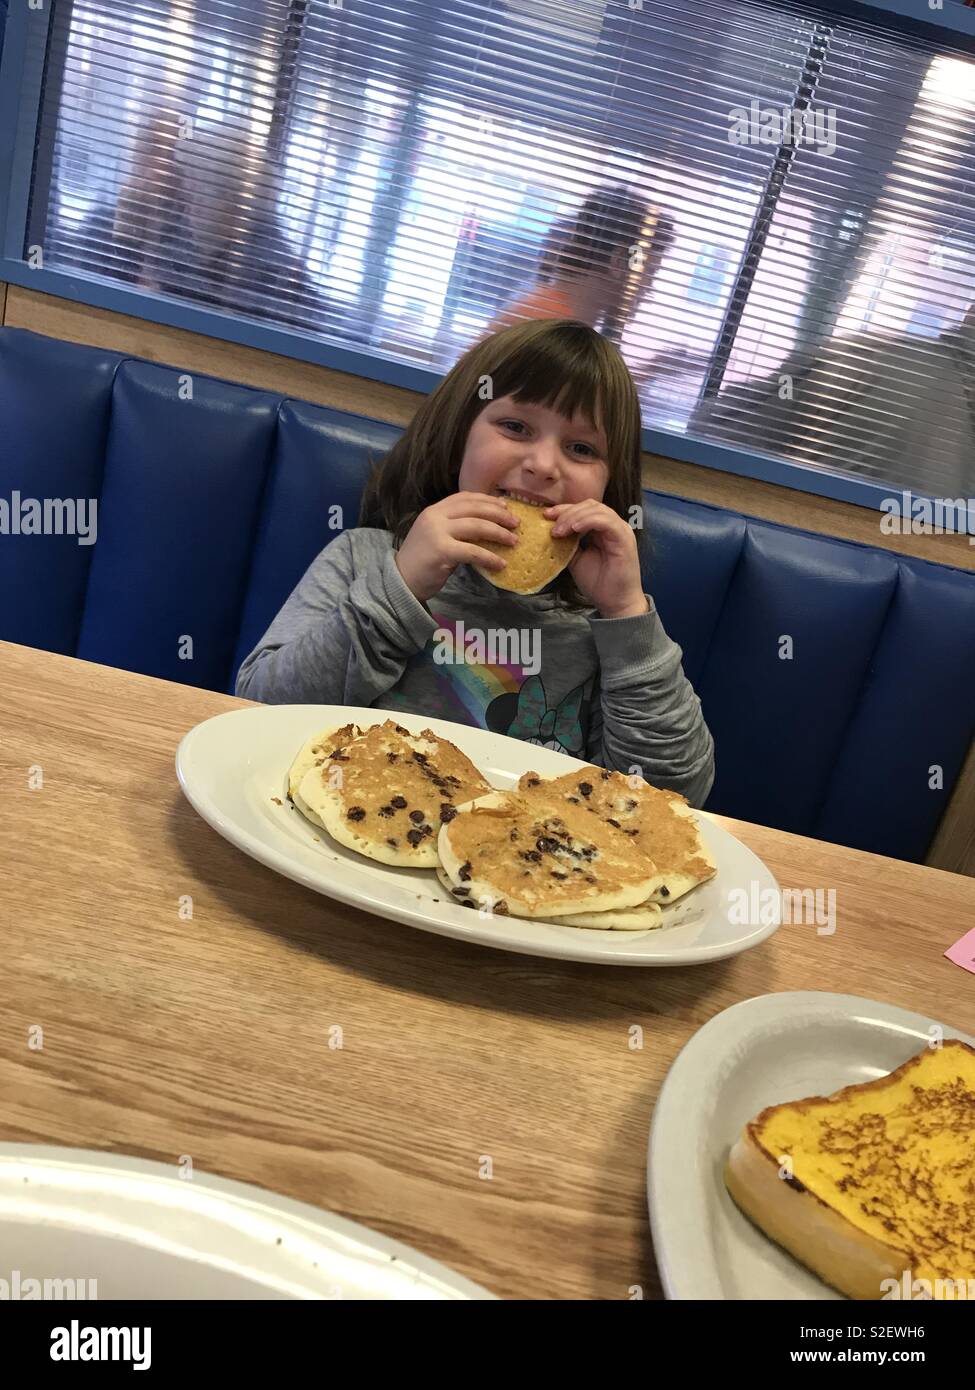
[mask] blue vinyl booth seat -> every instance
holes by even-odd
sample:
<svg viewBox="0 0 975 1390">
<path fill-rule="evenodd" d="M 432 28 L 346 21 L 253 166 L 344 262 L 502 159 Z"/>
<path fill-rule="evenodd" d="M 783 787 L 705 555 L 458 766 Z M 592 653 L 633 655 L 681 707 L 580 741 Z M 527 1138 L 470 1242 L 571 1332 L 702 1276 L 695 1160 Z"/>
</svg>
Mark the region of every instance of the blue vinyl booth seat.
<svg viewBox="0 0 975 1390">
<path fill-rule="evenodd" d="M 96 545 L 79 545 L 75 535 L 0 535 L 0 638 L 197 686 L 233 692 L 236 670 L 319 550 L 339 533 L 328 525 L 337 504 L 347 526 L 354 526 L 367 469 L 400 435 L 394 426 L 156 364 L 11 329 L 0 329 L 0 498 L 98 498 Z M 646 492 L 649 540 L 644 579 L 668 631 L 683 649 L 684 668 L 699 695 L 716 744 L 716 779 L 708 810 L 916 862 L 923 860 L 975 731 L 975 574 L 746 517 L 716 507 Z M 792 658 L 781 659 L 782 637 L 792 638 Z M 935 766 L 943 769 L 943 786 L 930 786 Z"/>
</svg>

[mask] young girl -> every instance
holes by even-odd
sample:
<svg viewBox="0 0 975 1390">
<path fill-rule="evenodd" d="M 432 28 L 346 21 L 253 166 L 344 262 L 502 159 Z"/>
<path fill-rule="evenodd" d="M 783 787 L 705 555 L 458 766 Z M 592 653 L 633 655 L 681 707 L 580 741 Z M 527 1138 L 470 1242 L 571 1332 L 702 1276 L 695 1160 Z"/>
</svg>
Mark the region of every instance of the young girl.
<svg viewBox="0 0 975 1390">
<path fill-rule="evenodd" d="M 668 637 L 642 585 L 635 522 L 642 522 L 640 414 L 635 389 L 618 349 L 582 322 L 543 320 L 519 324 L 482 341 L 465 355 L 419 408 L 406 432 L 374 471 L 363 496 L 359 527 L 342 533 L 318 555 L 237 675 L 236 694 L 265 702 L 332 703 L 414 713 L 492 729 L 679 792 L 697 807 L 706 800 L 714 777 L 713 744 L 696 695 L 682 672 L 680 649 Z M 507 494 L 542 502 L 556 535 L 578 533 L 583 540 L 570 566 L 538 595 L 522 596 L 496 588 L 471 565 L 500 572 L 507 562 L 479 543 L 514 544 L 518 522 L 505 501 Z"/>
</svg>

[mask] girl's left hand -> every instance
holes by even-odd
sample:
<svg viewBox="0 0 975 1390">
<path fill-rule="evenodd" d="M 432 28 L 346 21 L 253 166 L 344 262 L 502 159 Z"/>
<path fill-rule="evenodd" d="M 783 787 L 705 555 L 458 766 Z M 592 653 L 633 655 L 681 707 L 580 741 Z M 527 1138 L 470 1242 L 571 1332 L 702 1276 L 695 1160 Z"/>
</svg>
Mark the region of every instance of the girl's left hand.
<svg viewBox="0 0 975 1390">
<path fill-rule="evenodd" d="M 552 533 L 556 538 L 573 532 L 588 533 L 588 544 L 579 548 L 569 570 L 578 587 L 604 618 L 627 617 L 649 612 L 649 605 L 643 592 L 637 544 L 633 528 L 605 503 L 591 498 L 580 502 L 558 504 L 543 509 L 543 514 L 554 521 Z"/>
</svg>

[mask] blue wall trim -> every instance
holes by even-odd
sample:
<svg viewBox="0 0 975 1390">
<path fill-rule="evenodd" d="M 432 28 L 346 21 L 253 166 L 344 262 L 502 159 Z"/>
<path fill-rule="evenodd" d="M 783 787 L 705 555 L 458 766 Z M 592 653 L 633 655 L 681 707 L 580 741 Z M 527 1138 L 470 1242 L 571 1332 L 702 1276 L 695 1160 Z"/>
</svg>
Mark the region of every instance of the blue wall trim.
<svg viewBox="0 0 975 1390">
<path fill-rule="evenodd" d="M 788 462 L 691 437 L 649 429 L 643 429 L 643 447 L 647 452 L 664 455 L 670 458 L 788 488 L 795 491 L 829 498 L 878 511 L 884 498 L 901 496 L 903 488 L 893 483 L 882 484 L 869 479 L 832 474 L 804 464 Z M 912 487 L 912 495 L 920 497 L 930 494 Z M 794 525 L 803 524 L 799 518 Z"/>
<path fill-rule="evenodd" d="M 0 131 L 11 132 L 9 161 L 4 159 L 5 150 L 0 151 L 0 187 L 3 191 L 5 217 L 0 224 L 0 247 L 5 255 L 22 256 L 29 201 L 36 134 L 39 117 L 48 29 L 51 21 L 51 6 L 34 11 L 21 3 L 8 14 L 0 83 Z"/>
<path fill-rule="evenodd" d="M 209 309 L 50 269 L 31 270 L 22 260 L 0 257 L 0 280 L 78 302 L 233 342 L 416 391 L 429 391 L 440 379 L 439 373 L 379 357 L 370 353 L 318 341 L 299 332 L 233 316 Z"/>
<path fill-rule="evenodd" d="M 8 248 L 10 212 L 10 191 L 21 94 L 21 75 L 23 71 L 26 47 L 28 10 L 26 5 L 16 7 L 7 17 L 0 66 L 0 253 L 15 252 L 18 247 Z"/>
</svg>

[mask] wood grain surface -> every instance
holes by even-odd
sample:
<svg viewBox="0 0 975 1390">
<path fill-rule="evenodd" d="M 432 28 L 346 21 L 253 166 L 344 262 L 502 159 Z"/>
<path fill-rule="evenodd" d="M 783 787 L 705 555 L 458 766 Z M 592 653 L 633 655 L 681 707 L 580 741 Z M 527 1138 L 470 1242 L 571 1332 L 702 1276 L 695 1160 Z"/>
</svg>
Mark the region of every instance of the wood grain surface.
<svg viewBox="0 0 975 1390">
<path fill-rule="evenodd" d="M 697 1027 L 739 1000 L 776 991 L 815 989 L 858 994 L 914 1009 L 971 1032 L 975 1027 L 975 978 L 943 958 L 943 951 L 975 923 L 975 881 L 724 818 L 715 818 L 763 858 L 783 887 L 836 889 L 837 929 L 829 936 L 810 925 L 783 926 L 770 941 L 729 961 L 678 969 L 608 968 L 517 956 L 430 935 L 341 905 L 279 876 L 238 851 L 200 820 L 178 788 L 173 759 L 182 735 L 202 719 L 250 702 L 18 646 L 0 643 L 4 696 L 0 724 L 3 1010 L 0 1062 L 0 1139 L 77 1146 L 139 1155 L 243 1180 L 342 1214 L 413 1245 L 505 1297 L 627 1299 L 636 1285 L 647 1299 L 661 1294 L 646 1213 L 646 1144 L 653 1103 L 668 1068 Z M 633 1024 L 643 1028 L 643 1050 L 629 1047 Z M 30 1030 L 40 1025 L 44 1046 L 29 1047 Z M 192 920 L 179 915 L 184 895 L 192 897 Z"/>
</svg>

